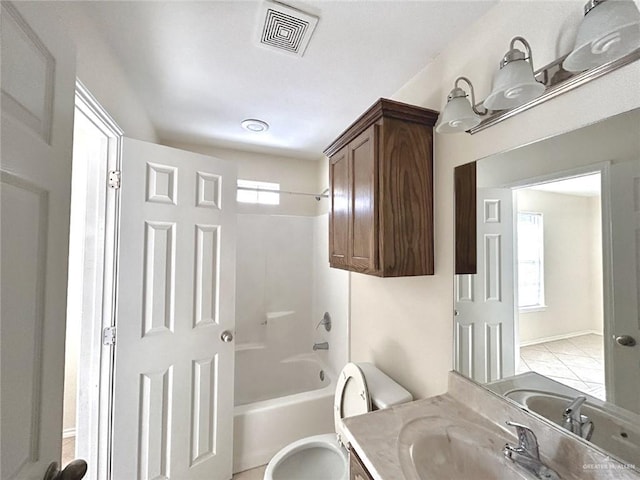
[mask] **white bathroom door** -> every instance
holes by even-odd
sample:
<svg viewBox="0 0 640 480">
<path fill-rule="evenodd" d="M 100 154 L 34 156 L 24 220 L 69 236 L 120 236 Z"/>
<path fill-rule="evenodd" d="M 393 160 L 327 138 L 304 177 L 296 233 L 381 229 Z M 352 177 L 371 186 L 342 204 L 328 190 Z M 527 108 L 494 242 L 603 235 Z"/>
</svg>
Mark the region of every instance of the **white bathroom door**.
<svg viewBox="0 0 640 480">
<path fill-rule="evenodd" d="M 113 479 L 168 479 L 193 480 L 230 479 L 232 470 L 234 341 L 225 342 L 226 332 L 232 335 L 234 328 L 235 290 L 236 170 L 232 163 L 206 156 L 125 138 L 123 146 L 116 338 L 113 428 Z"/>
<path fill-rule="evenodd" d="M 614 290 L 613 309 L 613 321 L 610 329 L 611 337 L 604 340 L 612 343 L 611 353 L 612 365 L 607 365 L 607 374 L 613 378 L 607 380 L 607 384 L 613 387 L 610 399 L 620 406 L 640 414 L 640 243 L 640 159 L 636 159 L 613 163 L 610 170 L 611 185 L 617 185 L 611 192 L 611 226 L 615 233 L 612 237 L 613 281 Z M 629 336 L 636 341 L 635 346 L 624 346 L 614 340 L 620 336 Z"/>
<path fill-rule="evenodd" d="M 515 366 L 514 249 L 513 195 L 511 189 L 486 189 L 478 188 L 477 193 L 477 273 L 456 275 L 455 348 L 455 369 L 481 383 L 492 381 L 514 374 Z"/>
<path fill-rule="evenodd" d="M 75 77 L 75 59 L 73 47 L 38 10 L 37 3 L 3 2 L 1 6 L 1 146 L 2 154 L 0 168 L 1 264 L 0 294 L 1 298 L 0 357 L 2 385 L 0 399 L 0 476 L 3 480 L 26 479 L 42 479 L 49 464 L 61 458 L 64 352 L 65 348 L 66 297 Z"/>
</svg>

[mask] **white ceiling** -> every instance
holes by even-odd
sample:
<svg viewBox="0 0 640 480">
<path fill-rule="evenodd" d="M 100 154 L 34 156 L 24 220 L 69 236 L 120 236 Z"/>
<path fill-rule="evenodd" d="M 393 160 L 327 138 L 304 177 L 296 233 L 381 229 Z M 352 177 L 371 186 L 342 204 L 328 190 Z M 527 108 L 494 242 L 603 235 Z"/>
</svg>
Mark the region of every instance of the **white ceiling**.
<svg viewBox="0 0 640 480">
<path fill-rule="evenodd" d="M 90 16 L 128 74 L 130 82 L 146 108 L 160 139 L 165 142 L 189 143 L 268 152 L 315 159 L 321 157 L 323 149 L 353 121 L 380 97 L 389 97 L 416 74 L 456 36 L 495 4 L 497 0 L 415 1 L 311 1 L 287 3 L 318 16 L 319 22 L 303 58 L 260 48 L 255 39 L 259 23 L 260 1 L 225 1 L 81 2 L 81 8 Z M 259 118 L 271 124 L 268 132 L 257 134 L 244 131 L 239 124 L 245 118 Z"/>
</svg>

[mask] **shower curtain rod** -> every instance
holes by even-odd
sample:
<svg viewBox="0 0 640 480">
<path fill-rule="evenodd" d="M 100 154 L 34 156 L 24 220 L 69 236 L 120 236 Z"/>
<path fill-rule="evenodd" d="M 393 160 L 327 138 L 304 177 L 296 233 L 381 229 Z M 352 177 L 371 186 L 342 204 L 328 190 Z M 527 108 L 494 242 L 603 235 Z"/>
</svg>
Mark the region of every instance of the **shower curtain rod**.
<svg viewBox="0 0 640 480">
<path fill-rule="evenodd" d="M 294 195 L 313 196 L 318 202 L 322 198 L 328 198 L 328 194 L 329 188 L 324 189 L 320 194 L 309 193 L 270 189 L 254 187 L 237 186 L 237 190 L 251 191 L 273 193 Z"/>
</svg>

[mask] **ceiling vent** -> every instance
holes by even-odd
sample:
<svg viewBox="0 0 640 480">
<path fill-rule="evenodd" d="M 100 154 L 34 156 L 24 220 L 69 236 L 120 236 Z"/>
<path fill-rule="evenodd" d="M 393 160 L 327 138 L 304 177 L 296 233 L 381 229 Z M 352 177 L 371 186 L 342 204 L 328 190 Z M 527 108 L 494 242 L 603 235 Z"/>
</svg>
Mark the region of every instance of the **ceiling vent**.
<svg viewBox="0 0 640 480">
<path fill-rule="evenodd" d="M 259 42 L 261 46 L 299 56 L 303 56 L 318 21 L 317 17 L 292 7 L 279 3 L 267 1 L 263 3 L 259 36 Z"/>
</svg>

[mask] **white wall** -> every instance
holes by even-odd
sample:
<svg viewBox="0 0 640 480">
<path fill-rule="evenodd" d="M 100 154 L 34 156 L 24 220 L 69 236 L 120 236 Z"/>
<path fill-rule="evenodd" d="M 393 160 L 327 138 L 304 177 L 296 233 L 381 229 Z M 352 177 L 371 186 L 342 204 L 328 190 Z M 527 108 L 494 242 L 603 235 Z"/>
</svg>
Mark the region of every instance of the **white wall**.
<svg viewBox="0 0 640 480">
<path fill-rule="evenodd" d="M 415 278 L 383 279 L 357 274 L 351 274 L 351 358 L 355 361 L 373 361 L 385 372 L 396 379 L 419 398 L 443 393 L 447 387 L 447 371 L 452 368 L 453 345 L 453 167 L 538 140 L 563 133 L 640 106 L 640 61 L 619 70 L 525 112 L 475 135 L 436 135 L 434 143 L 435 275 Z M 524 36 L 532 45 L 536 67 L 546 64 L 569 50 L 571 37 L 581 17 L 583 1 L 525 2 L 504 0 L 471 27 L 428 66 L 392 96 L 396 100 L 440 110 L 457 76 L 465 75 L 474 82 L 478 98 L 484 98 L 488 95 L 493 71 L 508 48 L 509 40 L 516 35 Z"/>
<path fill-rule="evenodd" d="M 314 342 L 329 341 L 330 350 L 319 354 L 324 357 L 335 374 L 339 373 L 343 367 L 350 359 L 350 285 L 351 273 L 346 271 L 329 267 L 328 256 L 328 221 L 329 201 L 326 197 L 316 204 L 318 216 L 315 221 L 314 259 L 315 263 L 314 272 L 315 277 L 313 315 L 315 323 L 321 319 L 324 312 L 329 311 L 333 324 L 331 332 L 326 332 L 322 327 L 314 332 Z M 329 165 L 327 157 L 316 162 L 317 182 L 317 191 L 322 192 L 329 184 Z"/>
<path fill-rule="evenodd" d="M 339 373 L 349 358 L 349 273 L 344 270 L 329 268 L 328 259 L 328 214 L 323 214 L 314 218 L 314 237 L 312 257 L 314 264 L 313 302 L 312 309 L 312 334 L 313 342 L 320 342 L 329 341 L 329 351 L 318 351 L 319 355 L 324 358 L 334 375 Z M 323 317 L 324 312 L 328 312 L 332 320 L 331 330 L 327 332 L 324 327 L 315 328 L 317 324 Z"/>
<path fill-rule="evenodd" d="M 518 211 L 543 213 L 544 235 L 544 280 L 546 309 L 538 311 L 521 312 L 519 316 L 520 343 L 533 343 L 558 336 L 594 331 L 603 333 L 602 254 L 599 197 L 587 197 L 524 189 L 517 192 Z"/>
<path fill-rule="evenodd" d="M 605 120 L 525 147 L 484 158 L 477 163 L 477 183 L 479 187 L 500 187 L 535 183 L 550 176 L 557 177 L 561 174 L 569 176 L 598 170 L 603 162 L 620 162 L 636 159 L 640 145 L 637 129 L 628 127 L 640 124 L 640 110 L 636 109 Z"/>
<path fill-rule="evenodd" d="M 83 12 L 83 2 L 42 2 L 39 6 L 51 20 L 59 23 L 76 47 L 76 75 L 124 131 L 126 136 L 151 142 L 157 142 L 156 132 L 145 109 L 131 86 L 130 80 L 106 41 L 101 37 L 92 21 Z"/>
</svg>

